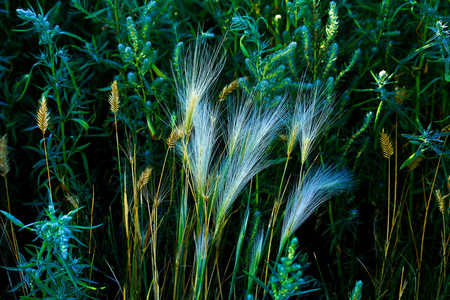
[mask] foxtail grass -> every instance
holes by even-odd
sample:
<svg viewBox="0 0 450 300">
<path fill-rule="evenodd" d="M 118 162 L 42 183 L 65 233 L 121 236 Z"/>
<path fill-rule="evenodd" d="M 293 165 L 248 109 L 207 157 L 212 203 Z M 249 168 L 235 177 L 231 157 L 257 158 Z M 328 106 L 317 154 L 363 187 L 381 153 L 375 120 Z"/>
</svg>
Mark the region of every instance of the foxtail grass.
<svg viewBox="0 0 450 300">
<path fill-rule="evenodd" d="M 50 194 L 52 194 L 50 172 L 48 158 L 45 134 L 49 125 L 50 119 L 47 103 L 47 99 L 43 95 L 39 103 L 39 107 L 36 116 L 36 121 L 38 126 L 42 133 L 43 139 L 42 138 L 43 144 L 43 148 L 44 148 L 46 164 L 48 180 Z"/>
<path fill-rule="evenodd" d="M 326 92 L 327 87 L 323 84 L 315 83 L 310 90 L 306 90 L 303 88 L 298 92 L 294 112 L 289 130 L 287 148 L 288 157 L 292 151 L 296 141 L 298 141 L 300 145 L 301 157 L 301 163 L 304 165 L 311 152 L 319 140 L 323 132 L 333 121 L 332 113 L 334 108 L 334 103 L 331 102 Z"/>
<path fill-rule="evenodd" d="M 319 206 L 332 197 L 347 190 L 353 186 L 353 180 L 351 174 L 347 171 L 332 166 L 328 166 L 323 168 L 309 169 L 305 174 L 301 174 L 295 188 L 289 197 L 286 208 L 281 231 L 280 245 L 278 255 L 279 257 L 288 240 L 294 233 Z"/>
<path fill-rule="evenodd" d="M 5 188 L 6 194 L 8 214 L 12 214 L 8 183 L 7 176 L 11 168 L 10 167 L 9 152 L 7 148 L 8 143 L 7 140 L 7 136 L 5 133 L 0 139 L 0 171 L 1 175 L 4 179 Z M 17 265 L 20 261 L 19 252 L 19 247 L 16 235 L 13 228 L 13 224 L 10 220 L 10 232 L 6 229 L 6 225 L 2 219 L 1 219 L 4 230 L 6 234 L 8 245 L 10 250 L 14 257 Z M 23 293 L 28 293 L 28 289 L 26 286 L 22 286 Z M 22 281 L 24 278 L 24 274 L 21 270 L 19 274 Z M 8 279 L 10 279 L 8 273 Z"/>
<path fill-rule="evenodd" d="M 225 57 L 220 55 L 220 45 L 212 50 L 205 46 L 200 36 L 196 40 L 195 45 L 187 50 L 180 62 L 180 73 L 179 80 L 175 81 L 177 98 L 179 104 L 182 121 L 182 127 L 185 134 L 189 133 L 191 129 L 194 112 L 199 102 L 210 96 L 213 86 L 219 75 L 224 65 Z"/>
<path fill-rule="evenodd" d="M 218 173 L 217 194 L 217 204 L 215 210 L 215 229 L 214 236 L 217 236 L 222 230 L 226 222 L 230 208 L 246 184 L 258 173 L 269 166 L 268 161 L 268 147 L 274 140 L 282 128 L 286 107 L 282 102 L 275 108 L 266 109 L 255 107 L 250 102 L 251 98 L 247 98 L 238 106 L 235 109 L 228 121 L 228 134 L 226 144 L 226 155 L 222 160 Z"/>
</svg>

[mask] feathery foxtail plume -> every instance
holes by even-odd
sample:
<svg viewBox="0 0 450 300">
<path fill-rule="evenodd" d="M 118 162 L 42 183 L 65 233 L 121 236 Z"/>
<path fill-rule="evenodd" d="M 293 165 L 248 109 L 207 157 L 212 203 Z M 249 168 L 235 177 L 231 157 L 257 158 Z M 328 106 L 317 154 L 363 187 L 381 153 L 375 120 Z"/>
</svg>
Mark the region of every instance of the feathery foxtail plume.
<svg viewBox="0 0 450 300">
<path fill-rule="evenodd" d="M 300 177 L 296 187 L 290 196 L 287 205 L 283 222 L 281 234 L 281 241 L 279 253 L 284 249 L 282 249 L 289 238 L 306 220 L 320 205 L 329 199 L 352 186 L 352 179 L 351 174 L 347 171 L 339 170 L 334 167 L 325 167 L 327 168 L 311 169 L 304 175 Z"/>
<path fill-rule="evenodd" d="M 222 163 L 219 169 L 217 189 L 216 218 L 216 227 L 214 237 L 220 232 L 225 223 L 227 216 L 232 205 L 244 187 L 250 180 L 256 174 L 268 166 L 267 159 L 268 154 L 267 150 L 270 144 L 276 137 L 283 124 L 283 118 L 286 109 L 284 103 L 281 103 L 274 108 L 268 109 L 258 108 L 252 105 L 251 96 L 231 114 L 228 126 L 229 127 L 228 138 L 226 148 L 226 157 L 222 158 Z"/>
<path fill-rule="evenodd" d="M 210 169 L 215 151 L 215 147 L 218 136 L 218 128 L 217 124 L 218 114 L 211 104 L 206 101 L 201 101 L 198 105 L 194 113 L 192 129 L 188 144 L 184 145 L 187 141 L 183 140 L 181 147 L 183 148 L 182 152 L 187 154 L 188 165 L 193 178 L 195 189 L 203 198 L 208 198 L 210 194 L 209 187 Z"/>
<path fill-rule="evenodd" d="M 219 55 L 220 44 L 211 51 L 207 46 L 202 44 L 201 36 L 199 35 L 193 48 L 189 48 L 184 54 L 185 58 L 180 61 L 180 67 L 181 73 L 180 80 L 175 82 L 176 84 L 177 96 L 181 110 L 183 129 L 187 135 L 191 130 L 193 114 L 196 107 L 199 102 L 207 97 L 212 87 L 224 65 L 225 57 Z"/>
<path fill-rule="evenodd" d="M 52 194 L 51 184 L 51 180 L 49 167 L 47 149 L 46 144 L 45 133 L 48 127 L 50 118 L 48 110 L 46 97 L 43 95 L 40 102 L 39 108 L 37 112 L 36 120 L 39 128 L 41 131 L 43 135 L 43 143 L 45 155 L 46 165 L 48 178 L 50 194 Z"/>
<path fill-rule="evenodd" d="M 293 117 L 287 140 L 288 142 L 287 148 L 288 154 L 290 154 L 296 141 L 299 141 L 301 149 L 301 159 L 302 165 L 306 162 L 307 158 L 317 142 L 321 134 L 333 121 L 331 114 L 334 108 L 326 94 L 326 86 L 323 86 L 319 83 L 315 83 L 311 90 L 307 91 L 303 87 L 298 93 Z"/>
<path fill-rule="evenodd" d="M 229 95 L 235 90 L 239 87 L 239 82 L 237 78 L 236 80 L 232 81 L 229 85 L 225 86 L 221 92 L 220 91 L 219 97 L 219 101 L 221 101 L 225 100 L 228 95 Z"/>
</svg>

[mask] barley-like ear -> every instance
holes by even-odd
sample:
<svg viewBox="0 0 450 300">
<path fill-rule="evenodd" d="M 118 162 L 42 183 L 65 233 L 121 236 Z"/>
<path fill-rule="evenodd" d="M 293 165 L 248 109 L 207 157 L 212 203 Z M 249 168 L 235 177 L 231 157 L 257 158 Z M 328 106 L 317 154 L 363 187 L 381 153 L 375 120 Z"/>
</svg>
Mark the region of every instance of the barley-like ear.
<svg viewBox="0 0 450 300">
<path fill-rule="evenodd" d="M 7 143 L 7 135 L 5 134 L 4 136 L 0 138 L 0 167 L 1 175 L 5 177 L 8 172 L 9 172 L 10 168 L 8 156 Z"/>
<path fill-rule="evenodd" d="M 66 197 L 66 201 L 67 199 L 75 209 L 78 209 L 79 208 L 78 204 L 79 202 L 79 198 L 76 196 L 70 195 Z"/>
<path fill-rule="evenodd" d="M 118 91 L 117 82 L 115 79 L 114 81 L 111 85 L 111 93 L 108 100 L 109 102 L 111 111 L 115 114 L 117 114 L 119 107 L 119 103 L 120 103 L 119 99 L 119 95 Z"/>
<path fill-rule="evenodd" d="M 401 87 L 396 86 L 395 89 L 395 98 L 396 103 L 401 104 L 409 97 L 410 92 L 406 90 L 406 87 L 404 86 L 400 88 Z"/>
<path fill-rule="evenodd" d="M 445 207 L 444 196 L 443 198 L 441 192 L 438 188 L 435 192 L 437 202 L 438 202 L 440 212 L 444 215 L 445 211 Z"/>
<path fill-rule="evenodd" d="M 385 133 L 384 128 L 383 128 L 379 138 L 380 140 L 381 147 L 382 153 L 385 158 L 389 158 L 393 155 L 394 151 L 394 148 L 388 134 Z"/>
<path fill-rule="evenodd" d="M 174 147 L 177 141 L 183 136 L 182 131 L 177 125 L 176 127 L 172 129 L 170 136 L 166 139 L 166 142 L 169 148 L 170 148 Z"/>
<path fill-rule="evenodd" d="M 37 112 L 36 120 L 39 128 L 45 136 L 45 133 L 48 127 L 50 118 L 49 119 L 49 114 L 47 105 L 47 101 L 45 97 L 46 96 L 42 96 L 39 108 Z"/>
<path fill-rule="evenodd" d="M 417 169 L 415 168 L 419 167 L 420 163 L 423 161 L 423 157 L 419 157 L 421 156 L 417 157 L 412 161 L 412 162 L 407 165 L 408 169 L 410 170 Z"/>
<path fill-rule="evenodd" d="M 239 87 L 239 83 L 237 79 L 233 81 L 229 84 L 230 85 L 225 86 L 221 92 L 220 91 L 219 98 L 219 102 L 225 100 L 228 95 L 229 95 L 235 90 Z"/>
<path fill-rule="evenodd" d="M 152 171 L 152 168 L 148 167 L 142 172 L 139 178 L 137 187 L 139 192 L 148 182 L 150 178 L 150 175 Z"/>
</svg>

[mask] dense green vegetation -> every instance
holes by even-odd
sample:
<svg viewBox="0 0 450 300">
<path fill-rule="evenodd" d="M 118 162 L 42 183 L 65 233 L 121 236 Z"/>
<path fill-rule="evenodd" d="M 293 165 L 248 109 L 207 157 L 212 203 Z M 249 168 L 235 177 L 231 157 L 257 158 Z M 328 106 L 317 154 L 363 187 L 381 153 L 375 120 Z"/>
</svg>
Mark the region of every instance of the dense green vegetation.
<svg viewBox="0 0 450 300">
<path fill-rule="evenodd" d="M 41 1 L 0 1 L 0 38 L 0 172 L 4 180 L 0 187 L 0 284 L 0 299 L 429 299 L 444 299 L 450 296 L 450 204 L 450 172 L 448 138 L 450 134 L 450 29 L 450 1 L 397 0 L 373 1 L 278 0 L 274 1 L 231 0 L 227 1 L 198 0 L 138 1 L 97 0 Z"/>
</svg>

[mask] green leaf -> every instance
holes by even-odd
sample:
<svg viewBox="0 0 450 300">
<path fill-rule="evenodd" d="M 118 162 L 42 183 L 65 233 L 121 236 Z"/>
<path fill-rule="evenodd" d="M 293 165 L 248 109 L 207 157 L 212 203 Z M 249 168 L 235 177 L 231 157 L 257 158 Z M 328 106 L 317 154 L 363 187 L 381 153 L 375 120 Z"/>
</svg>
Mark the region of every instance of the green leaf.
<svg viewBox="0 0 450 300">
<path fill-rule="evenodd" d="M 243 271 L 243 272 L 254 280 L 270 295 L 272 295 L 272 291 L 269 288 L 269 287 L 264 284 L 261 280 L 257 278 L 253 275 L 250 274 L 244 270 Z"/>
<path fill-rule="evenodd" d="M 103 8 L 105 9 L 101 9 L 92 13 L 90 13 L 86 16 L 83 18 L 87 19 L 91 19 L 96 17 L 100 14 L 101 14 L 106 11 L 107 11 L 108 8 Z"/>
<path fill-rule="evenodd" d="M 26 92 L 31 79 L 31 77 L 34 67 L 39 66 L 37 65 L 42 65 L 39 63 L 37 63 L 33 65 L 28 75 L 27 76 L 26 84 L 25 85 L 23 89 L 22 93 L 16 101 L 17 101 L 21 100 L 23 96 L 24 96 Z"/>
<path fill-rule="evenodd" d="M 89 124 L 85 121 L 81 119 L 77 118 L 72 118 L 71 120 L 76 122 L 80 124 L 87 132 L 89 128 Z"/>
<path fill-rule="evenodd" d="M 11 222 L 20 227 L 24 227 L 25 225 L 19 220 L 12 215 L 2 210 L 0 210 L 0 212 L 4 214 Z"/>
<path fill-rule="evenodd" d="M 164 77 L 162 78 L 167 79 L 166 75 L 159 70 L 156 66 L 157 65 L 152 64 L 151 69 L 152 67 L 152 70 L 160 77 Z"/>
<path fill-rule="evenodd" d="M 250 56 L 244 45 L 242 41 L 243 41 L 244 37 L 246 37 L 246 35 L 243 35 L 240 39 L 240 47 L 242 51 L 246 57 L 250 57 Z"/>
<path fill-rule="evenodd" d="M 401 165 L 400 170 L 407 166 L 409 164 L 417 157 L 416 153 L 413 154 Z"/>
<path fill-rule="evenodd" d="M 377 126 L 376 126 L 378 122 L 378 120 L 380 116 L 380 114 L 382 109 L 383 101 L 380 101 L 377 111 L 374 123 L 374 130 L 376 130 Z"/>
</svg>

